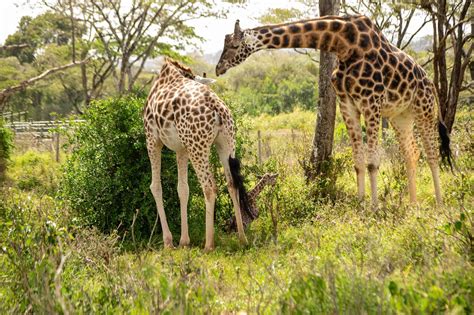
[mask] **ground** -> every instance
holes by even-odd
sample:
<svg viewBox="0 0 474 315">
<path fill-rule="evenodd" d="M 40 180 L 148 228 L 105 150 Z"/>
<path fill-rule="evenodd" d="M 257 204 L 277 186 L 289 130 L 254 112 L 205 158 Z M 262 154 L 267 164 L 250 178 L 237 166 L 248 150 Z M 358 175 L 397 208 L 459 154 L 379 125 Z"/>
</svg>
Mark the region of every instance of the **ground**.
<svg viewBox="0 0 474 315">
<path fill-rule="evenodd" d="M 435 207 L 431 177 L 425 161 L 421 160 L 417 179 L 419 204 L 411 207 L 407 202 L 406 180 L 398 151 L 390 134 L 384 143 L 384 156 L 379 179 L 380 209 L 375 213 L 367 202 L 358 203 L 347 139 L 343 132 L 337 131 L 336 155 L 338 179 L 332 196 L 323 201 L 317 199 L 318 186 L 306 183 L 298 160 L 305 156 L 315 118 L 308 112 L 297 112 L 285 116 L 250 118 L 251 136 L 256 139 L 257 129 L 262 130 L 271 156 L 263 156 L 264 167 L 279 171 L 279 183 L 273 191 L 267 191 L 260 201 L 261 214 L 247 232 L 250 245 L 243 247 L 239 245 L 237 235 L 217 230 L 216 251 L 204 253 L 202 240 L 198 240 L 188 249 L 163 250 L 160 244 L 147 244 L 128 236 L 101 233 L 93 227 L 81 226 L 70 213 L 70 206 L 53 197 L 61 168 L 50 153 L 18 153 L 13 157 L 9 170 L 9 180 L 0 208 L 2 215 L 2 255 L 0 259 L 0 290 L 0 312 L 75 313 L 126 313 L 141 314 L 162 312 L 171 313 L 349 313 L 472 313 L 474 304 L 473 191 L 472 137 L 469 133 L 471 114 L 465 110 L 459 114 L 453 143 L 458 169 L 455 174 L 445 171 L 441 174 L 446 206 Z"/>
</svg>

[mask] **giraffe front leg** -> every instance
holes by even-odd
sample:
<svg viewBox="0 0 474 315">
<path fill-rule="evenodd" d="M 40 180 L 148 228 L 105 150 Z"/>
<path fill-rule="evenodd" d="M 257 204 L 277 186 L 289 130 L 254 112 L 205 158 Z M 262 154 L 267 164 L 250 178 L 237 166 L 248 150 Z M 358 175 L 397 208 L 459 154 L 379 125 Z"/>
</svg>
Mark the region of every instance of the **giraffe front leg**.
<svg viewBox="0 0 474 315">
<path fill-rule="evenodd" d="M 152 173 L 152 182 L 150 186 L 150 189 L 154 197 L 157 209 L 157 214 L 160 220 L 162 229 L 164 246 L 166 248 L 173 248 L 172 235 L 169 229 L 164 209 L 163 200 L 161 180 L 161 151 L 164 144 L 159 140 L 151 139 L 147 139 L 147 145 L 149 157 L 151 165 Z"/>
<path fill-rule="evenodd" d="M 188 231 L 187 210 L 188 201 L 189 197 L 188 174 L 188 153 L 184 150 L 176 153 L 177 162 L 178 170 L 178 182 L 177 189 L 180 202 L 181 214 L 181 235 L 179 245 L 182 247 L 186 247 L 190 245 L 190 240 Z"/>
<path fill-rule="evenodd" d="M 356 107 L 352 103 L 345 101 L 344 102 L 341 97 L 340 108 L 351 142 L 353 156 L 354 166 L 356 174 L 357 180 L 358 196 L 360 200 L 363 200 L 365 196 L 365 163 L 364 148 L 362 138 L 362 131 L 360 123 L 360 113 Z"/>
<path fill-rule="evenodd" d="M 418 160 L 419 156 L 419 152 L 417 148 L 413 133 L 413 126 L 414 118 L 412 114 L 402 114 L 395 117 L 390 120 L 390 121 L 396 133 L 400 146 L 402 152 L 405 160 L 407 171 L 408 183 L 410 202 L 412 204 L 416 203 L 416 164 Z"/>
<path fill-rule="evenodd" d="M 206 207 L 206 232 L 205 251 L 211 251 L 215 248 L 214 237 L 214 217 L 215 201 L 217 193 L 217 189 L 209 162 L 210 148 L 202 152 L 197 151 L 192 153 L 190 149 L 190 158 L 196 173 L 204 194 Z"/>
<path fill-rule="evenodd" d="M 378 203 L 377 184 L 377 176 L 380 163 L 378 148 L 378 144 L 380 121 L 380 109 L 376 106 L 372 106 L 370 111 L 367 111 L 364 116 L 366 124 L 367 136 L 368 158 L 367 163 L 367 167 L 369 174 L 370 183 L 371 189 L 371 199 L 372 205 L 375 209 Z"/>
</svg>

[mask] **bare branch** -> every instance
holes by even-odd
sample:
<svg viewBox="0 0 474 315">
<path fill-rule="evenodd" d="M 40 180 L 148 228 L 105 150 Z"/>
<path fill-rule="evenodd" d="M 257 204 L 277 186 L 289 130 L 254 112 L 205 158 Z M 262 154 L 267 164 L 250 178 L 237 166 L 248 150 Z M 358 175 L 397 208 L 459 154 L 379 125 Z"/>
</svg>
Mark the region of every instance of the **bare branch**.
<svg viewBox="0 0 474 315">
<path fill-rule="evenodd" d="M 6 45 L 0 46 L 0 51 L 4 50 L 19 49 L 25 48 L 31 46 L 28 44 L 14 44 L 12 45 Z"/>
<path fill-rule="evenodd" d="M 1 105 L 0 109 L 3 110 L 3 107 L 8 97 L 17 92 L 21 91 L 34 84 L 38 81 L 42 80 L 51 75 L 60 71 L 79 65 L 83 64 L 89 61 L 90 58 L 87 58 L 81 61 L 70 63 L 65 65 L 49 69 L 37 76 L 21 82 L 20 84 L 14 86 L 8 87 L 0 91 L 0 105 Z"/>
</svg>

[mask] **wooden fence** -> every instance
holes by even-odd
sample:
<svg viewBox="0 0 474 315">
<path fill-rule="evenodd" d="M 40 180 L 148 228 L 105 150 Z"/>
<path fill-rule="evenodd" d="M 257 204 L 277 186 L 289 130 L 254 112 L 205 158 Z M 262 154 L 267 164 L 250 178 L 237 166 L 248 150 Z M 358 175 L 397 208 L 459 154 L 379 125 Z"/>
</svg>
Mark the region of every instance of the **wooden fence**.
<svg viewBox="0 0 474 315">
<path fill-rule="evenodd" d="M 16 121 L 7 123 L 6 126 L 12 130 L 15 134 L 16 142 L 18 144 L 22 143 L 21 147 L 26 147 L 27 149 L 33 147 L 40 148 L 49 147 L 51 152 L 52 150 L 55 155 L 56 162 L 60 160 L 60 136 L 59 129 L 69 129 L 72 125 L 83 122 L 85 120 L 71 120 L 69 121 L 32 121 L 28 122 L 24 121 Z"/>
<path fill-rule="evenodd" d="M 22 132 L 34 133 L 47 136 L 50 132 L 50 130 L 59 128 L 63 129 L 64 128 L 70 128 L 71 124 L 80 123 L 85 121 L 83 120 L 74 120 L 70 121 L 32 121 L 28 122 L 18 121 L 7 123 L 6 126 L 13 130 L 16 133 L 24 133 Z"/>
</svg>

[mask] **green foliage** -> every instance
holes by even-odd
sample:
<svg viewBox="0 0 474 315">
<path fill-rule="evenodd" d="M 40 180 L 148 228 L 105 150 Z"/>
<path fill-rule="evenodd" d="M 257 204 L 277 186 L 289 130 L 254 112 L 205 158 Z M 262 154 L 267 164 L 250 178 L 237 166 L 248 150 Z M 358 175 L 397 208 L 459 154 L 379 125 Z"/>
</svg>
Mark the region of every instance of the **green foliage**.
<svg viewBox="0 0 474 315">
<path fill-rule="evenodd" d="M 2 53 L 1 57 L 16 56 L 21 63 L 32 63 L 35 59 L 36 50 L 44 45 L 52 44 L 61 45 L 66 45 L 70 42 L 72 34 L 72 30 L 70 21 L 68 17 L 51 11 L 48 11 L 33 18 L 28 16 L 23 16 L 20 21 L 16 32 L 8 36 L 5 41 L 5 45 L 14 45 L 27 44 L 29 47 L 23 48 L 10 49 Z M 76 21 L 75 30 L 78 39 L 84 31 L 82 24 Z"/>
<path fill-rule="evenodd" d="M 151 182 L 151 171 L 145 141 L 141 112 L 145 102 L 144 98 L 127 97 L 94 102 L 84 115 L 85 123 L 77 126 L 75 132 L 69 135 L 69 144 L 73 151 L 65 166 L 61 189 L 61 195 L 68 200 L 84 224 L 98 227 L 100 231 L 108 233 L 120 227 L 127 230 L 131 228 L 134 211 L 139 210 L 139 215 L 135 224 L 135 233 L 140 237 L 149 235 L 156 218 L 156 207 L 149 189 Z M 177 231 L 179 214 L 178 197 L 175 191 L 176 181 L 176 164 L 174 154 L 165 149 L 162 155 L 162 170 L 163 192 L 167 216 L 173 231 Z M 191 195 L 196 193 L 195 177 L 190 178 Z"/>
<path fill-rule="evenodd" d="M 136 237 L 142 239 L 149 236 L 157 216 L 155 202 L 149 188 L 151 181 L 151 173 L 141 115 L 146 98 L 130 97 L 111 99 L 94 102 L 82 118 L 87 121 L 76 126 L 76 131 L 69 135 L 69 144 L 73 152 L 65 166 L 61 189 L 61 196 L 69 201 L 83 224 L 96 226 L 100 231 L 108 233 L 120 227 L 120 232 L 130 231 L 134 214 L 138 209 L 138 215 L 134 228 Z M 164 201 L 168 222 L 172 232 L 179 233 L 180 219 L 179 200 L 176 189 L 177 181 L 177 170 L 175 153 L 165 148 L 162 152 L 161 175 Z M 205 210 L 201 188 L 191 167 L 189 177 L 190 199 L 188 212 L 191 238 L 202 238 Z M 218 223 L 226 221 L 230 217 L 232 210 L 224 180 L 219 175 L 218 180 L 219 193 L 216 208 Z M 221 167 L 217 154 L 213 151 L 211 162 L 216 173 L 220 173 Z M 237 140 L 237 155 L 241 155 L 242 137 Z"/>
<path fill-rule="evenodd" d="M 300 108 L 304 110 L 314 110 L 317 98 L 317 86 L 318 68 L 307 57 L 283 52 L 266 53 L 251 56 L 247 61 L 238 67 L 231 69 L 222 80 L 218 81 L 215 88 L 221 94 L 225 94 L 227 98 L 232 99 L 243 105 L 246 113 L 253 116 L 263 113 L 270 114 L 275 114 L 291 112 L 296 108 Z"/>
<path fill-rule="evenodd" d="M 54 161 L 51 153 L 40 153 L 33 151 L 28 151 L 24 154 L 20 155 L 16 155 L 13 157 L 8 170 L 8 177 L 13 182 L 13 186 L 24 191 L 34 191 L 40 194 L 46 194 L 53 197 L 58 187 L 58 181 L 60 176 L 59 171 L 59 164 Z"/>
<path fill-rule="evenodd" d="M 0 252 L 0 266 L 2 270 L 1 279 L 10 285 L 1 287 L 0 292 L 2 299 L 0 312 L 21 313 L 29 311 L 36 313 L 57 313 L 61 311 L 61 305 L 63 301 L 60 282 L 60 276 L 63 266 L 63 261 L 66 257 L 62 247 L 70 237 L 64 223 L 67 216 L 65 209 L 51 198 L 45 198 L 39 201 L 34 197 L 15 192 L 11 192 L 5 195 L 0 192 Z"/>
<path fill-rule="evenodd" d="M 406 181 L 400 168 L 388 171 L 401 163 L 397 155 L 391 153 L 393 143 L 387 140 L 379 178 L 380 188 L 393 191 L 380 200 L 381 208 L 375 213 L 367 203 L 357 201 L 354 174 L 351 166 L 338 163 L 337 199 L 330 202 L 310 199 L 315 183 L 306 183 L 301 166 L 295 160 L 287 161 L 295 154 L 301 158 L 306 152 L 283 137 L 276 145 L 285 147 L 260 167 L 250 166 L 253 171 L 279 172 L 276 188 L 264 190 L 258 201 L 260 216 L 249 228 L 247 235 L 251 245 L 247 248 L 241 248 L 235 235 L 216 233 L 217 249 L 211 253 L 204 253 L 198 235 L 192 235 L 193 246 L 189 249 L 155 251 L 138 248 L 134 251 L 127 251 L 128 245 L 121 236 L 114 232 L 106 234 L 77 220 L 77 210 L 72 211 L 60 201 L 48 197 L 38 198 L 37 191 L 6 189 L 0 199 L 0 277 L 4 285 L 0 286 L 0 313 L 23 313 L 28 309 L 34 313 L 254 313 L 275 314 L 286 313 L 333 314 L 412 314 L 471 314 L 474 303 L 474 269 L 468 240 L 472 240 L 472 164 L 466 128 L 453 133 L 453 142 L 459 143 L 458 165 L 463 175 L 453 176 L 449 173 L 441 173 L 445 194 L 445 206 L 434 206 L 430 169 L 426 163 L 420 163 L 417 174 L 419 205 L 410 207 L 402 184 L 395 185 L 395 181 Z M 105 155 L 104 141 L 110 144 L 106 147 L 128 151 L 120 145 L 112 146 L 111 142 L 119 143 L 130 135 L 138 136 L 142 127 L 139 116 L 143 99 L 131 97 L 96 103 L 91 110 L 95 113 L 75 136 L 95 140 L 82 142 L 90 150 L 74 173 L 86 180 L 93 180 L 92 176 L 84 176 L 81 167 L 89 168 L 99 176 L 101 171 L 93 168 L 93 164 L 106 165 L 103 155 L 113 162 L 119 160 L 112 154 Z M 244 139 L 238 139 L 241 152 L 252 151 L 255 146 L 244 132 Z M 336 143 L 336 157 L 346 160 L 347 146 Z M 120 134 L 116 125 L 123 125 L 124 115 L 135 128 L 123 128 Z M 223 197 L 219 202 L 224 213 L 230 204 Z M 240 135 L 249 122 L 238 122 Z M 203 204 L 190 208 L 197 210 L 203 214 Z M 242 108 L 233 109 L 234 115 L 240 117 Z M 21 169 L 19 163 L 14 162 L 13 173 Z M 96 195 L 84 195 L 83 199 L 98 199 Z M 193 203 L 201 203 L 203 199 L 193 196 Z M 78 142 L 73 142 L 76 151 L 82 149 Z M 109 173 L 111 179 L 117 178 L 117 174 Z M 26 159 L 13 156 L 12 161 Z M 138 142 L 127 142 L 130 148 Z M 138 157 L 125 153 L 129 159 Z M 201 224 L 200 235 L 205 230 Z M 170 172 L 176 173 L 173 165 Z"/>
<path fill-rule="evenodd" d="M 263 15 L 259 17 L 259 22 L 262 24 L 271 24 L 284 23 L 293 20 L 302 16 L 302 12 L 298 9 L 292 8 L 272 8 L 268 10 L 268 12 Z"/>
<path fill-rule="evenodd" d="M 4 122 L 2 118 L 0 118 L 0 184 L 4 180 L 7 163 L 10 157 L 12 151 L 13 145 L 13 134 L 9 129 L 4 126 Z"/>
</svg>

